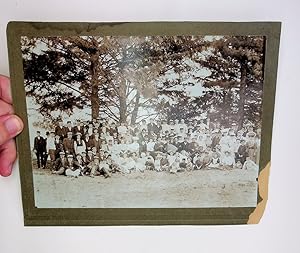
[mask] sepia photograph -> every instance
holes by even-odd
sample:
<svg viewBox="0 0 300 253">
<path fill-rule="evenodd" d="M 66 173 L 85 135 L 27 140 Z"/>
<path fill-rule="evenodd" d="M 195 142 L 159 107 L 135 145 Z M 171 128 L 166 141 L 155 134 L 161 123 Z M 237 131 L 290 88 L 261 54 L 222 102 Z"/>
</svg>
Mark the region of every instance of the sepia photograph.
<svg viewBox="0 0 300 253">
<path fill-rule="evenodd" d="M 256 207 L 258 198 L 258 182 L 262 120 L 263 90 L 264 86 L 265 36 L 207 35 L 149 36 L 71 36 L 39 37 L 21 36 L 21 44 L 31 156 L 35 207 L 40 208 L 201 208 Z"/>
</svg>

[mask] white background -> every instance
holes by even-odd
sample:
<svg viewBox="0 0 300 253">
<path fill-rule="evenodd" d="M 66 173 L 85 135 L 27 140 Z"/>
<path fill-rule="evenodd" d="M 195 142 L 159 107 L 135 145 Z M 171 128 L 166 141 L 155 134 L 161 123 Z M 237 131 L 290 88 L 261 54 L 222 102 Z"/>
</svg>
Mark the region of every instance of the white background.
<svg viewBox="0 0 300 253">
<path fill-rule="evenodd" d="M 299 131 L 300 103 L 299 99 L 300 89 L 299 79 L 300 5 L 300 0 L 255 0 L 249 1 L 227 0 L 196 0 L 192 1 L 184 0 L 121 1 L 111 0 L 107 1 L 101 0 L 66 1 L 60 0 L 43 1 L 39 0 L 16 1 L 0 0 L 0 73 L 9 75 L 6 42 L 6 23 L 11 20 L 42 21 L 182 21 L 192 20 L 203 21 L 283 21 L 282 30 L 277 89 L 275 111 L 272 151 L 272 163 L 269 190 L 269 199 L 265 213 L 259 225 L 243 226 L 194 226 L 140 227 L 24 227 L 23 223 L 20 186 L 18 166 L 15 166 L 13 175 L 8 178 L 0 178 L 0 253 L 28 252 L 92 252 L 98 250 L 102 252 L 249 252 L 300 252 L 299 236 L 300 216 L 299 194 L 300 190 Z"/>
</svg>

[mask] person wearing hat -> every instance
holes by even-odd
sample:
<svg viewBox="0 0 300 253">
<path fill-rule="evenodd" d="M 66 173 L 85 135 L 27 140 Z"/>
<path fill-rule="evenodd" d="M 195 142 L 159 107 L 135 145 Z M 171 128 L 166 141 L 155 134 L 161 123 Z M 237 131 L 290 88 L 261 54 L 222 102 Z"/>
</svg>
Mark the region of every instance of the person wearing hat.
<svg viewBox="0 0 300 253">
<path fill-rule="evenodd" d="M 64 126 L 63 125 L 63 121 L 60 119 L 59 118 L 57 126 L 55 128 L 55 135 L 58 135 L 62 141 L 66 136 L 66 130 Z"/>
<path fill-rule="evenodd" d="M 43 137 L 41 135 L 40 131 L 37 131 L 37 135 L 34 139 L 34 147 L 33 151 L 35 152 L 37 158 L 37 162 L 38 168 L 41 168 L 41 164 L 42 166 L 44 163 L 44 159 L 46 151 L 45 148 L 45 141 Z"/>
<path fill-rule="evenodd" d="M 142 152 L 146 152 L 147 150 L 147 131 L 146 129 L 142 129 L 141 132 L 138 137 L 140 139 L 138 140 L 140 151 L 139 149 L 140 154 Z"/>
<path fill-rule="evenodd" d="M 236 134 L 233 129 L 230 129 L 228 133 L 228 145 L 231 152 L 233 153 L 237 152 L 239 145 L 238 141 L 237 140 Z"/>
<path fill-rule="evenodd" d="M 100 126 L 99 122 L 95 122 L 94 125 L 93 132 L 94 134 L 97 133 L 99 134 L 102 130 L 104 127 L 105 129 L 105 131 L 108 132 L 109 131 L 109 127 L 107 125 L 105 126 L 101 125 L 103 126 Z"/>
<path fill-rule="evenodd" d="M 148 141 L 146 142 L 147 152 L 151 152 L 150 153 L 153 157 L 154 153 L 154 147 L 156 143 L 155 142 L 153 138 L 148 138 Z"/>
<path fill-rule="evenodd" d="M 209 169 L 218 169 L 220 166 L 220 160 L 219 156 L 217 152 L 213 152 L 212 155 L 211 161 L 209 165 L 208 166 Z"/>
<path fill-rule="evenodd" d="M 241 139 L 240 142 L 238 149 L 236 153 L 236 161 L 239 160 L 240 160 L 242 164 L 245 162 L 246 158 L 248 155 L 248 149 L 246 145 L 246 141 L 243 139 Z"/>
<path fill-rule="evenodd" d="M 174 125 L 170 125 L 170 131 L 168 137 L 170 139 L 175 138 L 177 136 L 176 131 Z"/>
<path fill-rule="evenodd" d="M 179 171 L 183 171 L 187 170 L 188 162 L 187 164 L 187 159 L 188 158 L 184 157 L 180 160 L 179 165 Z"/>
<path fill-rule="evenodd" d="M 129 173 L 130 173 L 135 170 L 136 170 L 136 161 L 133 159 L 132 154 L 129 150 L 128 151 L 124 153 L 124 161 L 123 159 L 124 163 L 123 166 L 125 167 L 125 171 Z"/>
<path fill-rule="evenodd" d="M 91 139 L 93 134 L 93 129 L 94 127 L 92 122 L 89 122 L 87 131 L 85 135 L 89 136 Z"/>
<path fill-rule="evenodd" d="M 73 137 L 73 132 L 72 123 L 69 119 L 69 121 L 67 121 L 67 126 L 65 128 L 65 139 L 67 137 L 69 132 L 71 132 L 72 133 L 72 137 Z"/>
<path fill-rule="evenodd" d="M 55 149 L 55 161 L 59 156 L 59 152 L 64 151 L 63 142 L 60 136 L 59 135 L 55 135 L 55 141 L 54 139 Z"/>
<path fill-rule="evenodd" d="M 67 138 L 64 138 L 63 142 L 64 150 L 65 152 L 73 155 L 75 153 L 74 150 L 74 141 L 72 137 L 73 137 L 73 133 L 72 132 L 68 132 L 67 134 Z"/>
<path fill-rule="evenodd" d="M 104 120 L 100 117 L 97 117 L 96 122 L 100 125 L 98 126 L 102 127 L 103 121 Z"/>
<path fill-rule="evenodd" d="M 206 149 L 205 136 L 203 133 L 200 133 L 198 136 L 197 140 L 198 146 L 203 148 L 204 151 Z"/>
<path fill-rule="evenodd" d="M 246 143 L 248 155 L 252 161 L 256 162 L 257 159 L 256 159 L 258 147 L 257 146 L 257 142 L 255 138 L 256 136 L 255 132 L 252 131 L 247 133 L 247 139 Z"/>
<path fill-rule="evenodd" d="M 145 164 L 147 159 L 146 154 L 147 153 L 143 152 L 140 155 L 140 157 L 137 156 L 136 165 L 135 164 L 136 171 L 143 172 L 145 171 Z"/>
<path fill-rule="evenodd" d="M 201 131 L 199 132 L 203 132 L 205 129 L 209 129 L 209 120 L 207 120 L 207 124 L 204 123 L 204 119 L 200 119 L 199 124 L 198 122 L 197 128 Z"/>
<path fill-rule="evenodd" d="M 134 123 L 129 123 L 131 124 L 126 124 L 127 128 L 127 130 L 126 137 L 131 136 L 135 136 L 140 132 L 139 125 L 140 124 Z M 110 136 L 112 135 L 111 133 Z"/>
<path fill-rule="evenodd" d="M 107 150 L 110 154 L 115 155 L 119 152 L 118 147 L 117 141 L 115 141 L 115 140 L 111 135 L 108 139 L 107 137 L 106 152 Z M 100 150 L 101 148 L 102 148 L 102 144 L 101 146 Z M 100 151 L 99 149 L 99 153 Z"/>
<path fill-rule="evenodd" d="M 238 128 L 238 126 L 236 122 L 234 122 L 231 124 L 231 128 L 234 133 L 237 134 Z"/>
<path fill-rule="evenodd" d="M 178 124 L 180 133 L 182 134 L 184 134 L 182 133 L 187 134 L 188 130 L 188 128 L 187 124 L 186 124 L 184 119 L 181 119 Z"/>
<path fill-rule="evenodd" d="M 115 122 L 111 122 L 111 123 L 108 129 L 109 135 L 112 136 L 115 134 L 118 135 L 118 130 Z"/>
<path fill-rule="evenodd" d="M 165 120 L 162 121 L 161 130 L 163 134 L 165 134 L 167 130 L 169 133 L 170 128 L 168 123 L 167 125 L 167 121 Z"/>
<path fill-rule="evenodd" d="M 112 173 L 121 172 L 121 170 L 116 162 L 113 160 L 111 155 L 109 154 L 106 158 L 106 160 L 105 161 L 108 166 L 109 172 Z M 139 158 L 136 155 L 137 159 Z"/>
<path fill-rule="evenodd" d="M 69 154 L 67 157 L 67 161 L 65 169 L 65 175 L 69 177 L 73 177 L 77 178 L 81 173 L 81 169 L 76 160 L 75 161 L 73 155 Z"/>
<path fill-rule="evenodd" d="M 246 160 L 243 165 L 242 169 L 247 170 L 252 170 L 257 171 L 259 170 L 259 166 L 248 156 L 247 158 L 246 156 Z"/>
<path fill-rule="evenodd" d="M 176 134 L 179 134 L 180 125 L 179 124 L 179 120 L 177 119 L 174 120 L 174 125 L 171 127 L 174 127 Z"/>
<path fill-rule="evenodd" d="M 88 163 L 92 162 L 94 159 L 94 155 L 92 150 L 88 150 L 87 155 L 87 159 Z"/>
<path fill-rule="evenodd" d="M 128 130 L 128 129 L 125 122 L 121 122 L 121 124 L 117 127 L 118 131 L 118 134 L 121 136 L 125 136 L 127 134 Z"/>
<path fill-rule="evenodd" d="M 72 129 L 73 135 L 75 138 L 77 135 L 77 133 L 81 133 L 82 137 L 84 133 L 84 128 L 82 123 L 80 119 L 79 118 L 76 122 L 76 127 L 75 125 Z"/>
<path fill-rule="evenodd" d="M 212 133 L 212 142 L 211 147 L 214 149 L 218 144 L 219 146 L 220 141 L 222 137 L 222 135 L 219 129 L 215 129 Z"/>
<path fill-rule="evenodd" d="M 91 137 L 87 134 L 85 134 L 83 139 L 85 143 L 86 147 L 86 148 L 85 152 L 86 151 L 90 150 L 93 146 L 93 138 Z"/>
<path fill-rule="evenodd" d="M 181 170 L 179 166 L 180 162 L 180 158 L 179 156 L 175 156 L 175 158 L 174 163 L 173 161 L 170 165 L 170 170 L 168 171 L 172 174 L 177 174 L 177 172 Z"/>
<path fill-rule="evenodd" d="M 139 153 L 140 146 L 138 142 L 138 137 L 134 136 L 132 138 L 132 143 L 127 146 L 129 146 L 129 150 L 132 152 Z"/>
<path fill-rule="evenodd" d="M 159 130 L 158 126 L 154 123 L 154 119 L 152 118 L 147 126 L 148 134 L 149 135 L 154 134 L 152 133 L 157 134 L 158 134 Z"/>
<path fill-rule="evenodd" d="M 86 151 L 83 151 L 81 154 L 81 158 L 84 165 L 85 166 L 87 166 L 88 162 Z"/>
<path fill-rule="evenodd" d="M 87 152 L 83 151 L 81 155 L 82 162 L 84 167 L 84 170 L 82 170 L 81 174 L 84 175 L 90 174 L 91 169 L 87 166 L 94 161 L 94 156 L 92 151 L 90 150 Z"/>
<path fill-rule="evenodd" d="M 165 152 L 161 153 L 162 158 L 161 158 L 160 162 L 160 166 L 162 171 L 168 171 L 169 169 L 169 161 L 167 155 L 167 153 L 163 153 Z"/>
<path fill-rule="evenodd" d="M 228 169 L 232 169 L 235 163 L 234 157 L 233 156 L 230 152 L 229 150 L 226 150 L 225 149 L 223 157 L 222 155 L 221 158 L 220 162 L 223 168 L 223 169 L 228 170 Z"/>
<path fill-rule="evenodd" d="M 190 142 L 188 141 L 188 137 L 184 136 L 180 136 L 182 137 L 178 140 L 179 142 L 177 146 L 178 148 L 178 152 L 180 152 L 184 150 L 187 151 L 189 151 Z"/>
<path fill-rule="evenodd" d="M 154 158 L 150 155 L 148 155 L 146 159 L 145 165 L 145 169 L 148 170 L 154 170 L 155 168 L 154 162 Z"/>
<path fill-rule="evenodd" d="M 99 137 L 99 133 L 94 133 L 93 137 L 94 135 L 94 137 L 91 141 L 92 147 L 95 147 L 96 148 L 96 152 L 99 152 L 100 148 L 101 148 L 102 142 L 100 138 Z"/>
<path fill-rule="evenodd" d="M 146 130 L 147 133 L 148 129 L 147 123 L 145 119 L 143 119 L 140 124 L 140 131 L 143 132 L 141 131 Z"/>
<path fill-rule="evenodd" d="M 201 156 L 201 164 L 200 169 L 208 169 L 210 162 L 211 164 L 212 159 L 212 155 L 209 150 L 206 149 Z"/>
<path fill-rule="evenodd" d="M 52 169 L 52 173 L 54 174 L 63 175 L 65 171 L 65 169 L 67 165 L 67 159 L 65 155 L 65 152 L 61 151 L 60 153 L 59 151 L 59 158 L 56 159 L 54 167 Z"/>
<path fill-rule="evenodd" d="M 77 154 L 76 156 L 76 160 L 77 164 L 81 171 L 81 175 L 84 175 L 85 170 L 87 165 L 85 161 L 84 161 L 82 156 L 81 154 Z"/>
<path fill-rule="evenodd" d="M 100 175 L 104 175 L 105 178 L 107 178 L 111 176 L 109 172 L 109 166 L 105 161 L 101 162 L 100 163 L 100 158 L 97 156 L 95 156 L 94 159 L 94 161 L 90 163 L 87 167 L 90 168 L 91 172 L 90 173 L 90 177 L 93 177 L 97 174 L 95 173 L 100 173 Z"/>
<path fill-rule="evenodd" d="M 154 161 L 154 167 L 157 172 L 161 172 L 162 171 L 161 164 L 162 155 L 161 152 L 156 152 L 156 155 Z"/>
<path fill-rule="evenodd" d="M 190 154 L 193 157 L 196 152 L 198 152 L 199 148 L 199 145 L 197 141 L 197 137 L 195 136 L 193 136 L 190 143 L 188 145 L 187 150 Z"/>
<path fill-rule="evenodd" d="M 198 152 L 197 151 L 193 157 L 192 161 L 194 165 L 194 170 L 197 170 L 201 169 L 202 165 L 202 162 L 203 158 L 202 153 Z"/>
<path fill-rule="evenodd" d="M 154 146 L 154 151 L 157 152 L 157 151 L 162 152 L 166 152 L 166 143 L 164 143 L 162 138 L 160 137 L 159 136 Z"/>
<path fill-rule="evenodd" d="M 46 149 L 49 155 L 50 159 L 50 166 L 53 167 L 55 162 L 56 157 L 56 153 L 55 136 L 55 132 L 53 131 L 51 131 L 49 137 L 47 139 L 46 146 L 47 144 Z"/>
<path fill-rule="evenodd" d="M 50 132 L 48 131 L 46 131 L 45 136 L 46 134 L 46 138 L 44 138 L 44 156 L 42 160 L 42 163 L 41 164 L 43 169 L 46 169 L 47 165 L 48 157 L 49 156 L 48 151 L 48 147 L 47 149 L 48 144 L 48 140 L 50 136 Z"/>
</svg>

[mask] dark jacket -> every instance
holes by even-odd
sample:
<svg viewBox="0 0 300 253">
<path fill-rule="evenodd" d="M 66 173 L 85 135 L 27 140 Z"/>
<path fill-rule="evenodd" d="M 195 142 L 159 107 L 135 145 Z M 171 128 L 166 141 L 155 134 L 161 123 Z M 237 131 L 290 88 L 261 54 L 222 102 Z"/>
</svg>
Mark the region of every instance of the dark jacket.
<svg viewBox="0 0 300 253">
<path fill-rule="evenodd" d="M 38 153 L 45 152 L 46 152 L 46 143 L 44 138 L 40 136 L 41 137 L 35 137 L 34 142 L 34 148 Z"/>
<path fill-rule="evenodd" d="M 75 140 L 66 138 L 63 140 L 63 144 L 65 152 L 69 152 L 67 153 L 72 154 L 74 153 L 74 141 Z"/>
</svg>

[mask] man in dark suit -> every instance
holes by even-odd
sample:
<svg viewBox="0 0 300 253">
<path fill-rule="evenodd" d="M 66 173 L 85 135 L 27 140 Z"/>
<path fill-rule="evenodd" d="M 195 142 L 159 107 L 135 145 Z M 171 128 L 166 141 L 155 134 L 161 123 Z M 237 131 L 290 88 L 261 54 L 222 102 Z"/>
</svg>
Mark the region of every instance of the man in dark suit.
<svg viewBox="0 0 300 253">
<path fill-rule="evenodd" d="M 189 149 L 189 143 L 187 137 L 185 137 L 183 141 L 179 141 L 178 144 L 178 152 L 181 152 L 183 150 L 188 151 Z M 182 138 L 181 136 L 177 136 L 180 138 L 180 137 Z"/>
<path fill-rule="evenodd" d="M 43 169 L 46 169 L 47 162 L 48 158 L 48 152 L 47 148 L 49 140 L 48 141 L 50 134 L 47 130 L 46 134 L 46 138 L 44 138 L 44 149 L 43 158 L 41 164 Z"/>
<path fill-rule="evenodd" d="M 67 134 L 67 138 L 64 139 L 63 142 L 64 149 L 67 154 L 71 154 L 73 155 L 75 154 L 74 147 L 74 140 L 72 138 L 72 132 L 68 132 Z"/>
<path fill-rule="evenodd" d="M 80 120 L 77 120 L 76 126 L 74 126 L 72 130 L 73 134 L 74 137 L 75 135 L 76 137 L 77 133 L 81 133 L 82 137 L 84 134 L 84 127 Z"/>
<path fill-rule="evenodd" d="M 45 149 L 45 141 L 43 137 L 41 137 L 40 132 L 41 131 L 37 131 L 37 135 L 34 140 L 34 151 L 36 155 L 37 159 L 37 164 L 39 169 L 44 163 Z"/>
<path fill-rule="evenodd" d="M 53 175 L 54 174 L 63 175 L 65 171 L 67 164 L 67 157 L 66 159 L 65 154 L 64 152 L 60 152 L 59 154 L 59 158 L 56 159 L 54 167 L 52 170 Z"/>
<path fill-rule="evenodd" d="M 66 136 L 64 135 L 66 134 L 65 127 L 63 125 L 63 121 L 61 120 L 59 120 L 58 124 L 55 129 L 55 135 L 58 135 L 62 141 Z"/>
<path fill-rule="evenodd" d="M 149 135 L 153 133 L 156 134 L 158 133 L 159 129 L 157 125 L 155 124 L 153 119 L 151 119 L 149 124 L 147 125 L 148 133 Z"/>
<path fill-rule="evenodd" d="M 95 132 L 94 137 L 91 141 L 92 145 L 92 147 L 96 147 L 97 152 L 99 152 L 99 151 L 101 147 L 101 140 L 99 139 L 99 135 L 100 134 L 96 133 Z"/>
<path fill-rule="evenodd" d="M 192 140 L 188 145 L 188 150 L 187 150 L 193 158 L 194 154 L 198 152 L 199 146 L 195 137 L 193 137 Z"/>
<path fill-rule="evenodd" d="M 71 121 L 67 121 L 67 126 L 65 128 L 65 139 L 70 131 L 72 134 L 72 138 L 73 136 L 73 130 Z"/>
</svg>

